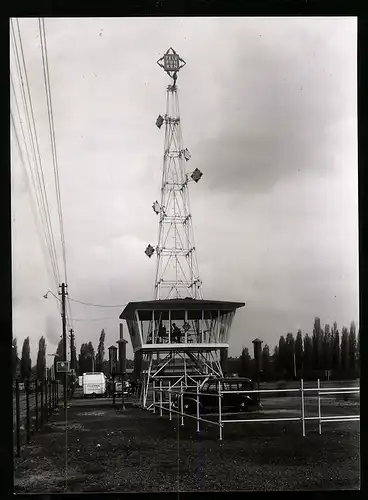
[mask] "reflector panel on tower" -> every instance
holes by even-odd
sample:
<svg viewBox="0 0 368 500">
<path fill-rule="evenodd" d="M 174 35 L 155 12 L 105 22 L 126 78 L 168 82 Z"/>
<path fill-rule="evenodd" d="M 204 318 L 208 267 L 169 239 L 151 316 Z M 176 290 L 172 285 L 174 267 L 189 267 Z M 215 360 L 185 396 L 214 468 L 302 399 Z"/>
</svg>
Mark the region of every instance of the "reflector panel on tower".
<svg viewBox="0 0 368 500">
<path fill-rule="evenodd" d="M 159 115 L 156 121 L 156 125 L 158 128 L 162 128 L 161 127 L 164 122 L 164 118 L 160 115 Z"/>
<path fill-rule="evenodd" d="M 151 257 L 152 256 L 154 252 L 154 248 L 150 245 L 148 245 L 145 251 L 146 254 L 150 259 Z"/>
<path fill-rule="evenodd" d="M 192 174 L 191 176 L 193 180 L 197 183 L 201 178 L 203 175 L 203 174 L 200 170 L 196 168 Z"/>
</svg>

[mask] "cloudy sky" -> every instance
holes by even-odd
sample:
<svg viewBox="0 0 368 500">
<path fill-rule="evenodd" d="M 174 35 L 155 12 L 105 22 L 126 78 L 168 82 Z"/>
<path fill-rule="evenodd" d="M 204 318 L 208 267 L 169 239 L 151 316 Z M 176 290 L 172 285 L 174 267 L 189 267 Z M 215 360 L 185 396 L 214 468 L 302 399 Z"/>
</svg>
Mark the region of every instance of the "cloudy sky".
<svg viewBox="0 0 368 500">
<path fill-rule="evenodd" d="M 236 355 L 257 336 L 273 348 L 280 335 L 301 330 L 311 333 L 315 315 L 325 324 L 336 320 L 339 327 L 358 320 L 357 106 L 357 31 L 355 18 L 152 18 L 123 18 L 45 19 L 65 236 L 70 302 L 78 349 L 82 342 L 91 340 L 96 347 L 102 327 L 107 331 L 106 348 L 118 340 L 118 317 L 124 307 L 104 308 L 85 306 L 71 299 L 108 306 L 153 298 L 155 259 L 148 259 L 143 253 L 148 243 L 157 244 L 158 220 L 150 206 L 160 193 L 164 132 L 154 127 L 158 113 L 164 113 L 169 78 L 155 63 L 171 45 L 188 62 L 178 78 L 184 146 L 191 151 L 190 171 L 197 167 L 204 173 L 200 183 L 189 185 L 196 246 L 204 298 L 246 301 L 246 307 L 237 312 L 230 338 L 230 355 Z M 47 301 L 42 297 L 48 289 L 58 293 L 48 271 L 39 222 L 34 216 L 34 195 L 30 189 L 12 129 L 13 327 L 20 348 L 25 336 L 31 336 L 32 357 L 35 362 L 39 335 L 46 335 L 48 353 L 54 353 L 62 329 L 57 300 L 50 295 Z M 61 249 L 38 24 L 37 18 L 19 21 L 43 167 L 61 269 Z M 23 120 L 21 94 L 14 56 L 11 48 L 11 71 Z M 22 153 L 26 156 L 13 94 L 11 102 Z"/>
</svg>

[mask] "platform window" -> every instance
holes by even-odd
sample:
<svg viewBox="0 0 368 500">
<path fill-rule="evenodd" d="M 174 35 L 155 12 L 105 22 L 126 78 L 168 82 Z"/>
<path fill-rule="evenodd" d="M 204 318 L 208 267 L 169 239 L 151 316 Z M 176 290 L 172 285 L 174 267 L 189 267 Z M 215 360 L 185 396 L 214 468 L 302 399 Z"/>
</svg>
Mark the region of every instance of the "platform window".
<svg viewBox="0 0 368 500">
<path fill-rule="evenodd" d="M 132 344 L 133 350 L 141 346 L 141 342 L 139 332 L 138 324 L 136 320 L 127 320 L 127 323 L 130 336 Z"/>
<path fill-rule="evenodd" d="M 148 343 L 152 343 L 152 320 L 150 320 L 148 316 L 143 313 L 142 315 L 138 310 L 138 316 L 140 321 L 140 325 L 142 333 L 143 341 L 144 344 Z"/>
</svg>

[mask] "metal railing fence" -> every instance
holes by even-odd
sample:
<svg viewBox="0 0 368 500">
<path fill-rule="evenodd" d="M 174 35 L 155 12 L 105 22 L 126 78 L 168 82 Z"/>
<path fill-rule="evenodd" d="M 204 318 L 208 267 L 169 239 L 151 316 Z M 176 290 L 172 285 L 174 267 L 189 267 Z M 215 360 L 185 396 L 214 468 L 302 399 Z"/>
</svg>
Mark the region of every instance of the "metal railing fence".
<svg viewBox="0 0 368 500">
<path fill-rule="evenodd" d="M 164 411 L 168 412 L 170 421 L 173 413 L 181 416 L 181 426 L 184 426 L 184 417 L 197 420 L 197 432 L 200 432 L 200 422 L 203 422 L 218 426 L 219 430 L 219 439 L 223 440 L 223 429 L 225 425 L 240 423 L 300 422 L 302 426 L 302 435 L 306 437 L 306 421 L 318 421 L 318 433 L 322 434 L 322 424 L 336 422 L 343 422 L 360 421 L 360 415 L 333 415 L 323 416 L 321 412 L 321 396 L 347 394 L 360 394 L 360 387 L 321 387 L 319 378 L 316 388 L 305 388 L 303 379 L 300 382 L 300 387 L 296 388 L 240 390 L 222 390 L 221 383 L 219 380 L 216 393 L 206 393 L 201 390 L 199 381 L 196 385 L 183 387 L 183 380 L 180 381 L 180 387 L 173 387 L 170 382 L 164 387 L 162 379 L 158 379 L 159 385 L 153 379 L 152 386 L 152 394 L 153 402 L 145 409 L 151 409 L 155 414 L 158 407 L 161 418 Z M 225 394 L 263 394 L 269 394 L 274 393 L 278 394 L 282 393 L 289 394 L 293 393 L 300 394 L 300 416 L 292 417 L 268 418 L 249 418 L 223 419 L 223 407 L 222 400 Z M 211 420 L 201 417 L 200 410 L 201 405 L 200 400 L 203 394 L 207 397 L 217 398 L 218 401 L 216 406 L 218 407 L 217 420 Z M 318 414 L 315 416 L 305 416 L 305 399 L 309 393 L 315 393 L 317 400 L 317 410 Z M 196 404 L 196 415 L 184 411 L 184 394 L 187 396 L 194 396 Z M 180 409 L 173 409 L 173 396 Z M 189 389 L 196 389 L 195 391 L 187 390 Z"/>
<path fill-rule="evenodd" d="M 20 450 L 23 442 L 28 444 L 32 434 L 39 431 L 48 420 L 51 414 L 58 406 L 60 401 L 62 401 L 62 386 L 57 380 L 31 380 L 21 385 L 17 379 L 13 386 L 13 442 L 16 449 L 16 455 L 20 457 Z"/>
</svg>

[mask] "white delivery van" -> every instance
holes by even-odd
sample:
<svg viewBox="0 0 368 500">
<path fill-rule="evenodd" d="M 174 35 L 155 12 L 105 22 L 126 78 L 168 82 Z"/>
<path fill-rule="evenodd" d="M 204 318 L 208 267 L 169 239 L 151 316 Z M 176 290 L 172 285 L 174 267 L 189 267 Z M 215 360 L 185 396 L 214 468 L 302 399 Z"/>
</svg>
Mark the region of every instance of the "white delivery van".
<svg viewBox="0 0 368 500">
<path fill-rule="evenodd" d="M 106 378 L 103 372 L 87 372 L 83 374 L 83 397 L 98 397 L 96 396 L 105 397 L 106 395 Z"/>
</svg>

